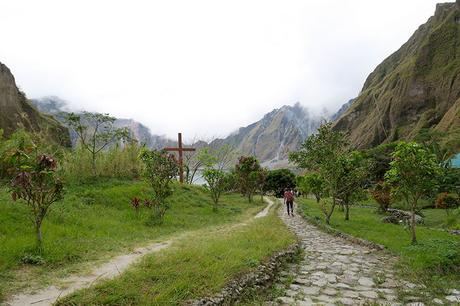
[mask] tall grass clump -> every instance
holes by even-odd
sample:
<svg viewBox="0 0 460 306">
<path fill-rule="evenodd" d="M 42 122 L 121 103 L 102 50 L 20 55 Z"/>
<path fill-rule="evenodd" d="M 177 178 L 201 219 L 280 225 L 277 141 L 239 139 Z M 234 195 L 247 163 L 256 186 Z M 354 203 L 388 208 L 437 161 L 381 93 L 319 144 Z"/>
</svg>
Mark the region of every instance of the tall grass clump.
<svg viewBox="0 0 460 306">
<path fill-rule="evenodd" d="M 96 158 L 96 164 L 98 171 L 97 178 L 138 179 L 142 171 L 142 165 L 138 157 L 140 152 L 140 146 L 135 142 L 122 146 L 117 144 L 109 149 L 98 154 Z M 94 180 L 92 157 L 88 151 L 79 146 L 72 151 L 66 151 L 63 156 L 61 169 L 62 175 L 67 182 L 76 183 L 81 183 Z"/>
</svg>

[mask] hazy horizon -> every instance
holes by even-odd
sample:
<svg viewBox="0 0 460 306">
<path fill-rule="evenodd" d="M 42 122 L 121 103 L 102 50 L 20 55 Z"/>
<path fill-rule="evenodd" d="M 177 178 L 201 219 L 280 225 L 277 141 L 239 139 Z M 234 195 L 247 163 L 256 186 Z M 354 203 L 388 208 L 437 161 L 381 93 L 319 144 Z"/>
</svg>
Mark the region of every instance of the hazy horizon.
<svg viewBox="0 0 460 306">
<path fill-rule="evenodd" d="M 46 0 L 38 2 L 30 0 L 8 1 L 0 0 L 0 8 L 7 13 L 0 21 L 3 46 L 0 52 L 0 61 L 8 66 L 15 76 L 17 83 L 29 98 L 40 98 L 44 96 L 57 96 L 76 108 L 107 113 L 120 118 L 131 118 L 148 126 L 152 133 L 175 138 L 178 131 L 182 131 L 186 138 L 199 137 L 224 136 L 259 119 L 273 109 L 298 102 L 313 112 L 319 113 L 326 109 L 332 113 L 350 99 L 356 97 L 369 73 L 382 61 L 406 42 L 415 30 L 434 14 L 436 1 L 430 0 L 386 1 L 340 0 L 279 2 L 275 1 L 171 1 L 167 2 L 135 1 L 128 2 L 103 0 L 95 2 Z"/>
</svg>

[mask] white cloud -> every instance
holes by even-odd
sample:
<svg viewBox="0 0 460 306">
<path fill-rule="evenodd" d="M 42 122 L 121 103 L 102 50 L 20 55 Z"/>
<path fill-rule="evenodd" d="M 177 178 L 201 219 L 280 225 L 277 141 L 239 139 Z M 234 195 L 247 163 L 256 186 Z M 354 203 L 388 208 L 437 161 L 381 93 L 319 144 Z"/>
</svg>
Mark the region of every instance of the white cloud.
<svg viewBox="0 0 460 306">
<path fill-rule="evenodd" d="M 179 0 L 162 1 L 66 0 L 0 0 L 0 35 L 2 42 L 0 60 L 12 69 L 18 84 L 30 97 L 56 95 L 88 110 L 106 112 L 121 117 L 131 117 L 148 125 L 154 133 L 172 135 L 181 130 L 187 135 L 225 135 L 238 127 L 252 122 L 275 107 L 300 101 L 303 105 L 319 111 L 324 107 L 334 109 L 359 93 L 366 77 L 378 63 L 398 48 L 434 12 L 436 0 L 381 1 L 361 0 L 327 0 L 317 1 L 297 0 L 277 1 L 259 0 L 255 1 Z"/>
</svg>

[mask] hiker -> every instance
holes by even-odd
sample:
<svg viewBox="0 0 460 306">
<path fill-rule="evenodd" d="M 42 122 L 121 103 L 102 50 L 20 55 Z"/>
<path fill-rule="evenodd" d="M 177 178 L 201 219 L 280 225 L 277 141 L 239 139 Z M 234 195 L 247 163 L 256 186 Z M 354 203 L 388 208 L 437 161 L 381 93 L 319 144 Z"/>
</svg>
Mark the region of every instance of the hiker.
<svg viewBox="0 0 460 306">
<path fill-rule="evenodd" d="M 289 216 L 293 216 L 293 210 L 294 198 L 294 194 L 292 189 L 287 189 L 286 187 L 284 194 L 284 202 L 287 207 L 287 211 Z"/>
</svg>

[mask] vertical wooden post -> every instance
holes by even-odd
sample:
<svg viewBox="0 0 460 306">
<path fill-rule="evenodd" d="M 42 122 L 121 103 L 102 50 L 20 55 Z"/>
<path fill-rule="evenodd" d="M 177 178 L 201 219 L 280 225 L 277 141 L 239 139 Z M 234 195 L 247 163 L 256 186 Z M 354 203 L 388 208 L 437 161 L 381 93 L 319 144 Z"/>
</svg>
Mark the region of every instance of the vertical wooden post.
<svg viewBox="0 0 460 306">
<path fill-rule="evenodd" d="M 183 165 L 183 157 L 182 140 L 182 133 L 178 133 L 178 145 L 179 151 L 178 149 L 179 157 L 179 177 L 180 183 L 182 183 L 184 182 Z"/>
<path fill-rule="evenodd" d="M 179 160 L 178 158 L 179 170 L 179 179 L 180 183 L 184 183 L 184 176 L 183 169 L 184 171 L 183 158 L 183 152 L 191 152 L 195 151 L 195 148 L 188 148 L 190 147 L 185 148 L 183 147 L 182 138 L 182 133 L 178 133 L 178 146 L 177 148 L 173 147 L 170 147 L 164 148 L 164 150 L 174 152 L 178 152 Z"/>
</svg>

